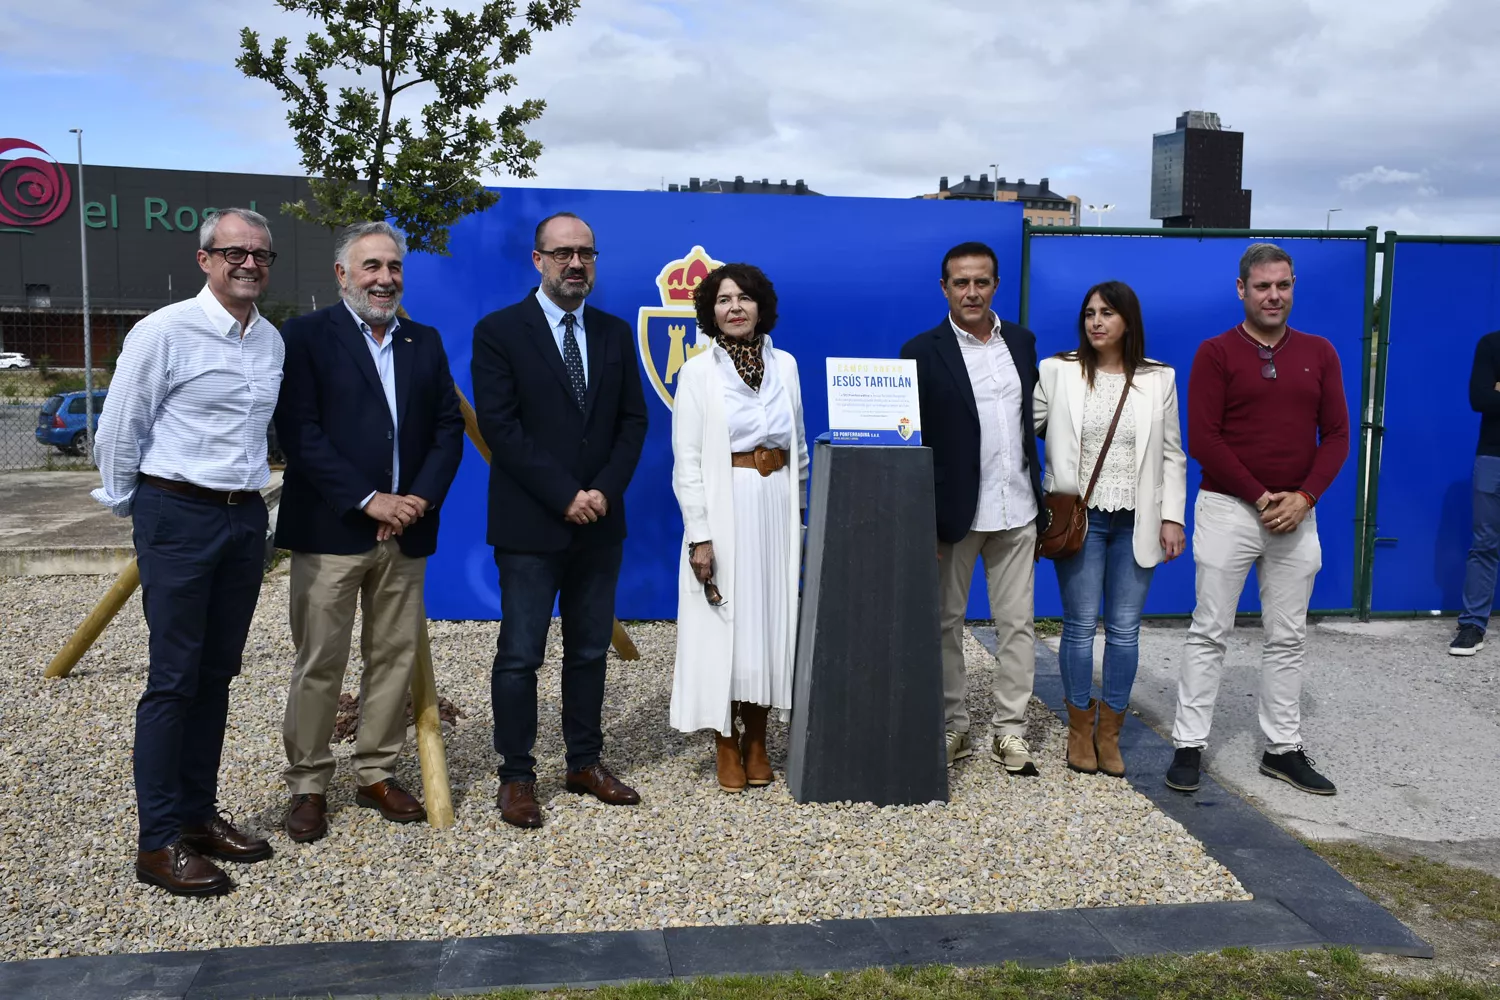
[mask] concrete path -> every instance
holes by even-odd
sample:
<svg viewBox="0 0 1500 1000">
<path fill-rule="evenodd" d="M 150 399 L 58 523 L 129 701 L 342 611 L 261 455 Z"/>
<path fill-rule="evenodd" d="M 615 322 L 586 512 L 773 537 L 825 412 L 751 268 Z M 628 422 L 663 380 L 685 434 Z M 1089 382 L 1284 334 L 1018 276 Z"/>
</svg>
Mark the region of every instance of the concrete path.
<svg viewBox="0 0 1500 1000">
<path fill-rule="evenodd" d="M 1500 642 L 1471 658 L 1450 657 L 1446 648 L 1455 627 L 1451 620 L 1357 622 L 1329 618 L 1311 627 L 1303 699 L 1303 734 L 1309 755 L 1340 790 L 1335 797 L 1312 796 L 1259 774 L 1257 767 L 1264 745 L 1257 718 L 1260 623 L 1248 619 L 1232 634 L 1205 765 L 1211 774 L 1296 833 L 1318 839 L 1356 839 L 1378 847 L 1404 846 L 1427 856 L 1478 867 L 1500 876 L 1500 737 Z M 1157 732 L 1170 734 L 1186 622 L 1149 623 L 1142 629 L 1140 665 L 1131 706 Z M 1102 660 L 1103 636 L 1095 644 L 1096 671 Z"/>
<path fill-rule="evenodd" d="M 98 471 L 29 471 L 0 473 L 0 577 L 119 573 L 134 557 L 131 519 L 117 517 L 89 496 L 100 483 Z M 270 485 L 262 492 L 273 511 L 278 500 L 282 473 L 273 470 Z"/>
</svg>

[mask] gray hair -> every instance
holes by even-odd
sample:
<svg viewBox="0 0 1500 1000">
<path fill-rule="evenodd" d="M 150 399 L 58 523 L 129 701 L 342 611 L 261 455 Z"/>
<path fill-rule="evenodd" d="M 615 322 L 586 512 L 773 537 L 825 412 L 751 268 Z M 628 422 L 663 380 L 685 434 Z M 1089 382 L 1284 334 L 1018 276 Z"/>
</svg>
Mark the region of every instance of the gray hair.
<svg viewBox="0 0 1500 1000">
<path fill-rule="evenodd" d="M 353 224 L 342 230 L 335 241 L 335 262 L 343 265 L 347 271 L 351 265 L 347 258 L 350 250 L 355 242 L 364 237 L 372 235 L 382 235 L 388 237 L 395 243 L 399 256 L 404 259 L 407 253 L 407 244 L 404 236 L 399 230 L 383 221 L 370 221 Z"/>
<path fill-rule="evenodd" d="M 1274 263 L 1285 262 L 1289 268 L 1294 267 L 1291 256 L 1277 245 L 1266 242 L 1253 244 L 1247 249 L 1240 260 L 1239 271 L 1240 280 L 1248 282 L 1251 271 L 1255 266 Z"/>
<path fill-rule="evenodd" d="M 238 217 L 251 225 L 259 228 L 265 232 L 268 242 L 272 239 L 267 217 L 257 212 L 246 208 L 230 207 L 217 209 L 205 215 L 198 230 L 200 250 L 207 250 L 214 245 L 214 238 L 217 226 L 222 219 L 229 216 Z"/>
</svg>

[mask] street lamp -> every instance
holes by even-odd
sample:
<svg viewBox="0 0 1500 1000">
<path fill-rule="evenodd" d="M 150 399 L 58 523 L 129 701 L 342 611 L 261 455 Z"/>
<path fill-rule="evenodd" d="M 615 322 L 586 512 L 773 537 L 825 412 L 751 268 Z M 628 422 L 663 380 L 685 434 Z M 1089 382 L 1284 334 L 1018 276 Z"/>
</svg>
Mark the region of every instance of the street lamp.
<svg viewBox="0 0 1500 1000">
<path fill-rule="evenodd" d="M 1342 211 L 1342 208 L 1329 208 L 1327 212 L 1325 220 L 1325 231 L 1329 231 L 1331 228 L 1331 215 L 1336 212 Z"/>
<path fill-rule="evenodd" d="M 1088 204 L 1085 209 L 1096 214 L 1096 227 L 1102 228 L 1102 218 L 1104 214 L 1113 211 L 1116 207 L 1112 202 L 1101 205 Z"/>
<path fill-rule="evenodd" d="M 82 290 L 82 303 L 85 395 L 85 424 L 86 456 L 92 463 L 94 452 L 94 395 L 91 336 L 91 323 L 86 236 L 86 222 L 82 141 L 83 130 L 79 127 L 68 130 L 77 136 L 77 202 L 79 214 Z"/>
<path fill-rule="evenodd" d="M 998 164 L 993 162 L 990 166 L 992 173 L 991 175 L 993 179 L 992 201 L 999 202 L 998 177 Z"/>
</svg>

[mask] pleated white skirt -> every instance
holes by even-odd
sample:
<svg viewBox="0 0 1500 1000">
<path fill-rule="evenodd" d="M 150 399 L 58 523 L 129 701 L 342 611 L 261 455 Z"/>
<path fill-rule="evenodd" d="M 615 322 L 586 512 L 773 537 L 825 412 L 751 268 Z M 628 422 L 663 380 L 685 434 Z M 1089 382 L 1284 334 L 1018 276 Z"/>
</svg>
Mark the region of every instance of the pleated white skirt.
<svg viewBox="0 0 1500 1000">
<path fill-rule="evenodd" d="M 796 624 L 786 619 L 789 602 L 787 560 L 791 543 L 788 493 L 793 487 L 792 470 L 787 466 L 764 478 L 754 469 L 731 469 L 734 510 L 734 620 L 730 699 L 785 710 L 791 709 L 793 672 L 791 631 Z"/>
</svg>

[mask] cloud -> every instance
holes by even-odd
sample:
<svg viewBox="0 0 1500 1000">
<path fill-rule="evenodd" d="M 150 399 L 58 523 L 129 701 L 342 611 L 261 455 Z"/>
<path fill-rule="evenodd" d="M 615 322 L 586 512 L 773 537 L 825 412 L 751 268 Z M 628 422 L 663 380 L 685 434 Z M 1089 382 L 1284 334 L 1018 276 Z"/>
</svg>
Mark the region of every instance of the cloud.
<svg viewBox="0 0 1500 1000">
<path fill-rule="evenodd" d="M 1356 192 L 1372 184 L 1402 184 L 1422 182 L 1426 180 L 1426 172 L 1414 172 L 1387 168 L 1378 164 L 1370 170 L 1342 177 L 1338 180 L 1338 186 L 1345 191 Z M 1431 188 L 1425 186 L 1419 189 L 1420 192 L 1432 192 Z"/>
</svg>

